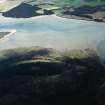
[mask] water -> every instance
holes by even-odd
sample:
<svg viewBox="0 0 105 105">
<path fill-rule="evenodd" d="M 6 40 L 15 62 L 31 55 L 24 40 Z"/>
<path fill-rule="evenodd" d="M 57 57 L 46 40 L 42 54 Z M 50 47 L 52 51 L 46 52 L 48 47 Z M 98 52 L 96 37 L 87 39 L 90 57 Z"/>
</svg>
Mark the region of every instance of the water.
<svg viewBox="0 0 105 105">
<path fill-rule="evenodd" d="M 2 22 L 0 22 L 0 30 L 5 29 L 16 29 L 16 33 L 0 41 L 0 50 L 2 50 L 12 48 L 28 46 L 40 46 L 49 48 L 53 48 L 59 50 L 80 49 L 91 48 L 96 49 L 99 54 L 103 57 L 105 53 L 105 50 L 103 47 L 105 48 L 105 44 L 104 46 L 105 38 L 105 23 L 100 23 L 96 22 L 79 20 L 71 19 L 67 19 L 61 18 L 54 16 L 43 16 L 38 18 L 20 19 L 2 19 Z M 99 49 L 104 49 L 102 50 L 104 53 L 100 53 L 101 50 Z M 100 44 L 101 42 L 102 40 L 102 44 Z M 103 41 L 104 39 L 104 42 Z"/>
</svg>

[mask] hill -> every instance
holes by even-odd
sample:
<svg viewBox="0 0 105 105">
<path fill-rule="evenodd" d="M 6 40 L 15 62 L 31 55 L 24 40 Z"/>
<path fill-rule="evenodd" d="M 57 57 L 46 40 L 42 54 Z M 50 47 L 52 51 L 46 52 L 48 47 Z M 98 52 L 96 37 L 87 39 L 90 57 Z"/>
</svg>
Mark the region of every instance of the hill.
<svg viewBox="0 0 105 105">
<path fill-rule="evenodd" d="M 77 104 L 86 105 L 103 105 L 105 104 L 104 100 L 105 96 L 104 92 L 105 84 L 104 86 L 105 80 L 105 68 L 100 64 L 99 59 L 99 58 L 94 50 L 89 49 L 83 50 L 74 50 L 66 52 L 60 52 L 52 49 L 48 49 L 39 47 L 33 47 L 29 48 L 21 48 L 10 50 L 1 51 L 0 54 L 0 85 L 0 98 L 0 104 L 3 105 L 35 105 L 35 104 L 40 105 L 79 105 Z"/>
<path fill-rule="evenodd" d="M 67 18 L 80 19 L 96 21 L 101 22 L 105 22 L 105 0 L 74 0 L 26 0 L 22 1 L 16 0 L 7 0 L 9 1 L 0 4 L 0 11 L 3 12 L 3 16 L 7 17 L 22 18 L 27 18 L 35 16 L 44 15 L 48 15 L 55 14 L 59 16 Z M 22 15 L 25 14 L 25 16 Z"/>
</svg>

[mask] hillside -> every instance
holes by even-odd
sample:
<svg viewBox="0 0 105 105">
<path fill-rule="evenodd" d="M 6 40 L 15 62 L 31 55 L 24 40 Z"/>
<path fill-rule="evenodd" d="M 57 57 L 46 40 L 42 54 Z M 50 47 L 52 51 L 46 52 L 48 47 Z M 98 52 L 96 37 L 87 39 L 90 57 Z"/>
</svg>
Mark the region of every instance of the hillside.
<svg viewBox="0 0 105 105">
<path fill-rule="evenodd" d="M 65 5 L 74 6 L 77 7 L 75 6 L 80 6 L 86 4 L 93 5 L 91 6 L 96 5 L 100 5 L 105 4 L 105 0 L 24 0 L 24 1 L 32 4 L 45 3 L 52 3 L 52 4 L 64 6 Z"/>
<path fill-rule="evenodd" d="M 84 105 L 103 105 L 105 104 L 104 100 L 105 94 L 104 95 L 105 72 L 105 68 L 100 64 L 99 59 L 99 58 L 94 50 L 89 49 L 83 50 L 74 50 L 66 52 L 60 52 L 52 49 L 48 49 L 39 47 L 32 47 L 30 48 L 20 48 L 11 50 L 7 50 L 0 52 L 0 85 L 0 98 L 0 105 L 32 105 L 79 105 L 77 104 Z"/>
<path fill-rule="evenodd" d="M 23 0 L 25 1 L 19 0 L 7 0 L 7 2 L 1 3 L 0 4 L 0 11 L 3 12 L 3 16 L 7 17 L 18 18 L 27 18 L 35 16 L 44 15 L 48 15 L 55 14 L 62 17 L 68 18 L 88 20 L 96 21 L 101 22 L 105 22 L 105 1 L 103 0 L 72 0 Z M 25 13 L 25 17 L 24 15 Z"/>
<path fill-rule="evenodd" d="M 0 3 L 0 12 L 1 12 L 7 11 L 19 5 L 22 1 L 23 0 L 5 0 L 5 1 Z M 3 0 L 1 0 L 1 1 L 2 1 Z"/>
</svg>

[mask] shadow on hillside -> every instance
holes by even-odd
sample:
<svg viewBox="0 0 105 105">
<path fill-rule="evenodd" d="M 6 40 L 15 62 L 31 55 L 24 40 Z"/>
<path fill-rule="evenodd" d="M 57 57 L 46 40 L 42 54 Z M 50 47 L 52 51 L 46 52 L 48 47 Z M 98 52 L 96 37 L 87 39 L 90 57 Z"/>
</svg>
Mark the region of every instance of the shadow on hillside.
<svg viewBox="0 0 105 105">
<path fill-rule="evenodd" d="M 23 3 L 18 6 L 10 10 L 3 13 L 1 14 L 6 17 L 19 18 L 29 18 L 35 16 L 45 15 L 49 15 L 53 14 L 53 12 L 49 10 L 44 10 L 44 13 L 42 14 L 37 13 L 37 9 L 38 10 L 42 9 L 40 8 L 39 7 L 35 5 L 33 6 L 29 4 L 25 3 Z"/>
<path fill-rule="evenodd" d="M 84 18 L 92 20 L 99 22 L 103 22 L 104 20 L 104 15 L 101 15 L 98 17 L 98 19 L 96 14 L 96 17 L 93 16 L 94 14 L 100 12 L 100 13 L 101 14 L 101 12 L 104 12 L 105 11 L 104 7 L 105 9 L 105 5 L 99 5 L 95 6 L 83 5 L 83 6 L 75 8 L 73 7 L 68 8 L 64 8 L 63 14 L 66 15 L 70 15 L 76 17 L 74 16 L 78 16 L 75 18 L 81 17 L 81 19 L 86 19 Z"/>
<path fill-rule="evenodd" d="M 72 59 L 68 57 L 64 57 L 61 61 L 60 59 L 59 62 L 47 60 L 46 62 L 42 60 L 28 62 L 18 63 L 18 61 L 23 61 L 32 59 L 35 55 L 39 56 L 39 59 L 41 55 L 42 56 L 46 58 L 50 53 L 50 52 L 51 51 L 42 49 L 43 50 L 39 50 L 35 53 L 36 52 L 27 53 L 23 55 L 19 55 L 19 53 L 15 53 L 11 54 L 11 56 L 7 55 L 12 52 L 10 52 L 5 56 L 8 56 L 7 59 L 0 60 L 0 104 L 3 105 L 32 105 L 79 105 L 77 104 L 84 105 L 104 105 L 104 92 L 105 74 L 104 68 L 94 57 L 92 58 L 76 59 Z"/>
</svg>

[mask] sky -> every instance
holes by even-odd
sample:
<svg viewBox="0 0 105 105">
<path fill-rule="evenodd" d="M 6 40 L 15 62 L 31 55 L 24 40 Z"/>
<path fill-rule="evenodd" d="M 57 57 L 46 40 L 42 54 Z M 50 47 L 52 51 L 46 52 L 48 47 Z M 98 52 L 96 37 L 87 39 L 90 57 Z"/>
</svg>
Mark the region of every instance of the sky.
<svg viewBox="0 0 105 105">
<path fill-rule="evenodd" d="M 6 1 L 7 0 L 0 0 L 0 3 L 2 3 Z"/>
</svg>

